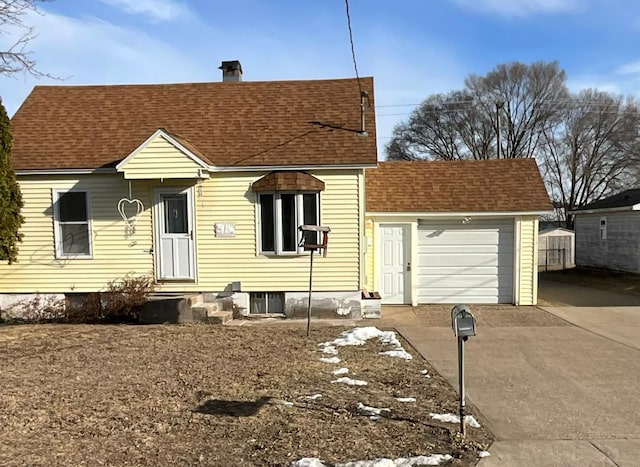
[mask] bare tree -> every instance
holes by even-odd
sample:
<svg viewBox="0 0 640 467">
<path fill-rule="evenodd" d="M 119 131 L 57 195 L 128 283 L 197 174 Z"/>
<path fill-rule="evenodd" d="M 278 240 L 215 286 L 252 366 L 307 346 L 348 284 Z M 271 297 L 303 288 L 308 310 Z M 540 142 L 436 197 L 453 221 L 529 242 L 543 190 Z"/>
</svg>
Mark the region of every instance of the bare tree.
<svg viewBox="0 0 640 467">
<path fill-rule="evenodd" d="M 495 114 L 496 118 L 490 120 L 497 136 L 498 118 L 501 120 L 500 155 L 505 158 L 534 157 L 544 129 L 558 120 L 562 109 L 562 103 L 570 96 L 565 84 L 566 75 L 557 62 L 537 62 L 530 65 L 515 62 L 507 64 L 501 64 L 484 76 L 471 75 L 465 81 L 465 87 L 474 98 L 478 106 L 486 116 Z"/>
<path fill-rule="evenodd" d="M 428 97 L 411 115 L 408 122 L 394 128 L 394 136 L 386 148 L 389 159 L 421 159 L 427 157 L 443 160 L 474 159 L 484 159 L 489 157 L 495 145 L 495 138 L 490 119 L 477 108 L 471 95 L 464 91 L 455 91 L 445 95 L 438 94 Z"/>
<path fill-rule="evenodd" d="M 485 76 L 471 75 L 465 80 L 464 89 L 444 95 L 438 94 L 428 97 L 411 115 L 408 122 L 398 125 L 387 147 L 388 158 L 422 158 L 447 160 L 462 159 L 483 159 L 500 157 L 534 157 L 544 130 L 549 124 L 559 120 L 560 104 L 568 99 L 568 91 L 565 85 L 566 75 L 556 62 L 538 62 L 528 65 L 515 62 L 499 65 Z M 498 125 L 501 125 L 500 150 L 498 154 Z"/>
<path fill-rule="evenodd" d="M 37 3 L 49 0 L 0 0 L 0 34 L 7 34 L 9 29 L 13 29 L 21 32 L 20 36 L 16 39 L 14 43 L 5 50 L 0 50 L 0 75 L 7 75 L 11 76 L 21 73 L 26 73 L 38 77 L 46 76 L 50 78 L 50 75 L 40 72 L 36 67 L 36 63 L 28 49 L 29 44 L 37 35 L 32 27 L 27 25 L 24 21 L 24 16 L 30 12 L 39 13 Z"/>
<path fill-rule="evenodd" d="M 571 227 L 570 219 L 567 220 L 566 211 L 598 199 L 622 188 L 634 175 L 637 170 L 639 161 L 638 152 L 640 145 L 640 111 L 635 101 L 592 89 L 588 89 L 571 98 L 562 111 L 562 123 L 554 127 L 548 127 L 543 134 L 544 142 L 539 153 L 540 165 L 549 190 L 555 202 L 564 208 L 564 221 Z"/>
</svg>

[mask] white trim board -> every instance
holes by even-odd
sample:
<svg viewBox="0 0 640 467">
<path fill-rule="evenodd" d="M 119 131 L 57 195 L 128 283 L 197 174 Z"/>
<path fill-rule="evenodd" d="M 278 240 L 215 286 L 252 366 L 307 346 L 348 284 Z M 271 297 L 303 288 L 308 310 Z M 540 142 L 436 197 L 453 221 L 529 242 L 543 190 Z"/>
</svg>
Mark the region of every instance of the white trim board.
<svg viewBox="0 0 640 467">
<path fill-rule="evenodd" d="M 583 210 L 576 210 L 568 211 L 568 214 L 574 215 L 587 214 L 603 214 L 609 212 L 635 211 L 640 210 L 640 203 L 632 205 L 621 207 L 603 208 Z"/>
<path fill-rule="evenodd" d="M 533 215 L 538 215 L 538 216 L 552 213 L 552 211 L 516 211 L 498 212 L 488 211 L 486 212 L 366 212 L 366 217 L 375 217 L 384 218 L 388 217 L 399 218 L 438 218 L 485 217 L 509 217 Z"/>
<path fill-rule="evenodd" d="M 213 173 L 240 172 L 268 172 L 277 170 L 282 171 L 327 170 L 358 170 L 377 167 L 374 165 L 327 165 L 305 166 L 279 166 L 275 165 L 269 166 L 219 166 L 207 165 L 205 169 Z M 113 174 L 119 172 L 114 168 L 82 169 L 74 168 L 68 169 L 46 169 L 40 170 L 32 169 L 15 171 L 16 175 L 24 176 L 29 175 L 73 175 L 96 174 Z M 124 160 L 117 165 L 123 164 Z"/>
</svg>

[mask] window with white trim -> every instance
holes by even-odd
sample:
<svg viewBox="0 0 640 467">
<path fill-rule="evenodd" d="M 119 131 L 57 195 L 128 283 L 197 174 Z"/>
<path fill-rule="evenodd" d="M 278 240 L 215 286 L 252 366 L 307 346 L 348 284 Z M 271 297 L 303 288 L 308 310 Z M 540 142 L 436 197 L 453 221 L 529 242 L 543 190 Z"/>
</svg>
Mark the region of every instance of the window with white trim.
<svg viewBox="0 0 640 467">
<path fill-rule="evenodd" d="M 92 257 L 90 220 L 88 192 L 84 191 L 54 191 L 54 215 L 56 250 L 56 257 L 60 258 L 71 257 Z"/>
<path fill-rule="evenodd" d="M 260 229 L 259 234 L 259 252 L 263 254 L 280 255 L 290 255 L 301 254 L 304 250 L 298 246 L 300 240 L 299 225 L 320 225 L 319 192 L 275 192 L 273 193 L 259 193 L 258 198 Z M 305 243 L 318 243 L 318 232 L 306 232 Z"/>
<path fill-rule="evenodd" d="M 601 217 L 600 220 L 599 228 L 600 234 L 600 239 L 602 240 L 606 240 L 607 238 L 607 222 L 606 217 Z"/>
</svg>

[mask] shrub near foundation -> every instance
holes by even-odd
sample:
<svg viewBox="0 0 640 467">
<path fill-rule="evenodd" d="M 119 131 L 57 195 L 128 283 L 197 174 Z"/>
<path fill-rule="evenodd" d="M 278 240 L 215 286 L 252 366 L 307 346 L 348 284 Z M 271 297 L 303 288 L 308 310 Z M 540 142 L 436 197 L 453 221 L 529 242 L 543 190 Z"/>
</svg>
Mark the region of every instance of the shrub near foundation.
<svg viewBox="0 0 640 467">
<path fill-rule="evenodd" d="M 101 294 L 101 301 L 103 308 L 103 316 L 105 320 L 121 322 L 138 322 L 141 308 L 146 301 L 148 296 L 154 292 L 154 282 L 152 277 L 146 275 L 140 276 L 134 276 L 128 275 L 124 277 L 107 283 L 107 290 Z"/>
<path fill-rule="evenodd" d="M 155 291 L 153 278 L 147 275 L 139 276 L 128 275 L 121 278 L 116 279 L 108 283 L 105 291 L 89 294 L 81 305 L 67 311 L 66 322 L 81 323 L 97 323 L 101 322 L 114 323 L 131 323 L 138 322 L 141 308 L 146 301 L 148 296 Z"/>
</svg>

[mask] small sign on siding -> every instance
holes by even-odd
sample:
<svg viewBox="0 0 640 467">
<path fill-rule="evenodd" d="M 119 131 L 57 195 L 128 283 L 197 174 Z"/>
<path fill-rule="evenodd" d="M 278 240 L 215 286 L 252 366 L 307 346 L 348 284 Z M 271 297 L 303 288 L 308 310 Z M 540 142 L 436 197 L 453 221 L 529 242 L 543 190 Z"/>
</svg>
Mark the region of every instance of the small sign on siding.
<svg viewBox="0 0 640 467">
<path fill-rule="evenodd" d="M 236 229 L 235 224 L 231 223 L 215 223 L 214 226 L 215 237 L 235 237 Z"/>
</svg>

